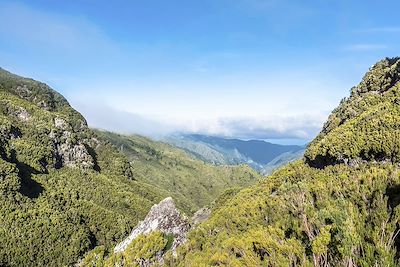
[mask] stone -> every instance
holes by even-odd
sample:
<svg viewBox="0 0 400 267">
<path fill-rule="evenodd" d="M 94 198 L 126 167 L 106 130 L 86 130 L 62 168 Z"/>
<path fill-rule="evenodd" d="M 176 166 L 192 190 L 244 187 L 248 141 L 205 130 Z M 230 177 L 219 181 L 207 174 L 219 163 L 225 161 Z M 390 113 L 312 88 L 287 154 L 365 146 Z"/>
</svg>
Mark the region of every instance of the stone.
<svg viewBox="0 0 400 267">
<path fill-rule="evenodd" d="M 64 119 L 60 118 L 58 118 L 58 117 L 54 119 L 55 128 L 56 127 L 60 129 L 65 130 L 67 128 L 67 124 Z"/>
<path fill-rule="evenodd" d="M 188 218 L 180 213 L 176 207 L 172 198 L 168 197 L 152 207 L 146 218 L 142 221 L 134 228 L 129 236 L 115 247 L 114 253 L 119 253 L 124 251 L 129 245 L 134 240 L 141 234 L 147 234 L 153 231 L 158 230 L 166 234 L 173 234 L 174 240 L 171 248 L 174 255 L 176 255 L 176 249 L 186 241 L 187 237 L 187 233 L 190 228 L 190 224 Z"/>
<path fill-rule="evenodd" d="M 16 92 L 21 98 L 26 99 L 32 94 L 32 91 L 26 86 L 28 85 L 23 85 L 21 86 L 17 86 L 17 88 L 15 90 Z"/>
<path fill-rule="evenodd" d="M 94 164 L 93 158 L 91 156 L 84 145 L 80 143 L 78 144 L 72 144 L 64 143 L 57 147 L 57 153 L 61 158 L 62 162 L 62 166 L 73 167 L 78 167 L 84 169 L 86 169 L 93 168 Z"/>
<path fill-rule="evenodd" d="M 16 113 L 15 113 L 18 118 L 19 119 L 23 121 L 29 121 L 30 119 L 30 115 L 25 108 L 21 107 L 18 107 L 16 111 Z"/>
</svg>

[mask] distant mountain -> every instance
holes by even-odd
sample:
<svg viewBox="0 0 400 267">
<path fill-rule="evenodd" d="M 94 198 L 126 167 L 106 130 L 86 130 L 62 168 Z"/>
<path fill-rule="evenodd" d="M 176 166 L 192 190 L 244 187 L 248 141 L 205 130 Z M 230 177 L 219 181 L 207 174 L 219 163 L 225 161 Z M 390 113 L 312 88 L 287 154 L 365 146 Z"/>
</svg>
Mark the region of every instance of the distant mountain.
<svg viewBox="0 0 400 267">
<path fill-rule="evenodd" d="M 163 140 L 169 143 L 184 150 L 195 157 L 204 161 L 218 165 L 225 165 L 247 164 L 253 168 L 264 173 L 269 173 L 274 169 L 291 161 L 301 158 L 305 150 L 305 146 L 291 145 L 281 145 L 275 144 L 261 140 L 249 140 L 231 139 L 219 137 L 196 134 L 184 134 L 180 135 L 174 135 Z"/>
</svg>

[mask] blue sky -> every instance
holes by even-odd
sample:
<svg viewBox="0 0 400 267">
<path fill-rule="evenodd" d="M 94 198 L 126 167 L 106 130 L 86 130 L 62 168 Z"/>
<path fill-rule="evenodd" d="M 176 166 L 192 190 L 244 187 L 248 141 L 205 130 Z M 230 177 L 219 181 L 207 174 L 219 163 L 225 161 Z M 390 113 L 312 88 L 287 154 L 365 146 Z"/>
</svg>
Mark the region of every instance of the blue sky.
<svg viewBox="0 0 400 267">
<path fill-rule="evenodd" d="M 106 1 L 97 0 L 65 1 L 44 0 L 20 1 L 0 0 L 0 66 L 18 74 L 44 81 L 68 98 L 71 104 L 85 116 L 91 126 L 128 133 L 133 132 L 155 136 L 177 131 L 195 132 L 244 138 L 310 140 L 316 135 L 332 109 L 348 94 L 351 87 L 357 84 L 370 66 L 381 58 L 399 56 L 400 26 L 398 19 L 399 1 L 291 0 L 213 0 L 191 1 L 186 0 Z"/>
</svg>

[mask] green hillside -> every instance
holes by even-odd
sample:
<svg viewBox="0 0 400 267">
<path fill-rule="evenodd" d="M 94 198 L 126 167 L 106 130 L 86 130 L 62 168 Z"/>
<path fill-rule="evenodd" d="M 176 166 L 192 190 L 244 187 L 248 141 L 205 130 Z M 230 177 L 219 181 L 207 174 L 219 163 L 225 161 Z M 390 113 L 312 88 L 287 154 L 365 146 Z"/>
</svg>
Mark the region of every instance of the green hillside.
<svg viewBox="0 0 400 267">
<path fill-rule="evenodd" d="M 352 164 L 368 161 L 376 161 L 381 162 L 385 161 L 394 163 L 400 161 L 400 131 L 399 127 L 400 115 L 400 107 L 399 103 L 400 89 L 399 80 L 400 62 L 398 58 L 382 60 L 370 70 L 359 85 L 352 88 L 350 97 L 343 100 L 340 106 L 332 113 L 319 136 L 312 142 L 306 154 L 306 158 L 311 165 L 317 165 L 321 166 L 344 162 Z"/>
<path fill-rule="evenodd" d="M 225 186 L 246 185 L 258 178 L 245 168 L 214 168 L 193 160 L 188 160 L 183 153 L 135 136 L 137 147 L 132 147 L 132 151 L 138 151 L 138 161 L 124 155 L 101 134 L 97 134 L 88 128 L 86 121 L 79 113 L 72 109 L 65 99 L 46 85 L 36 81 L 20 77 L 0 69 L 0 255 L 0 266 L 65 266 L 74 264 L 89 250 L 97 246 L 103 246 L 107 249 L 111 248 L 128 234 L 138 221 L 144 218 L 152 205 L 171 194 L 178 199 L 179 206 L 188 213 L 193 212 L 199 206 L 208 204 L 224 190 Z"/>
<path fill-rule="evenodd" d="M 124 237 L 137 222 L 145 216 L 151 206 L 163 198 L 163 194 L 152 187 L 135 179 L 128 160 L 111 145 L 97 137 L 87 126 L 85 119 L 77 112 L 71 108 L 65 99 L 45 84 L 17 76 L 0 69 L 0 218 L 0 266 L 60 266 L 74 263 L 88 250 L 99 244 L 109 247 L 114 245 L 116 241 Z"/>
</svg>

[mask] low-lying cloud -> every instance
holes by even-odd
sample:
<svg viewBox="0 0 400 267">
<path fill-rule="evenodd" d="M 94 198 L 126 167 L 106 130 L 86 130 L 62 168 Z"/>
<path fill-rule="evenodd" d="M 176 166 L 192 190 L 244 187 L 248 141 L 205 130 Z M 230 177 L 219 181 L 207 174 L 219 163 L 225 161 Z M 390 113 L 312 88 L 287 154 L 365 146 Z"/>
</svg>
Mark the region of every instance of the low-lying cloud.
<svg viewBox="0 0 400 267">
<path fill-rule="evenodd" d="M 230 118 L 193 118 L 189 120 L 180 118 L 158 117 L 154 117 L 117 110 L 106 105 L 97 105 L 89 106 L 85 104 L 75 103 L 76 108 L 86 117 L 90 126 L 96 128 L 128 134 L 138 134 L 158 138 L 175 133 L 195 133 L 227 137 L 247 139 L 301 139 L 307 141 L 311 140 L 320 130 L 324 121 L 326 120 L 327 114 L 319 114 L 288 116 L 253 116 Z"/>
<path fill-rule="evenodd" d="M 223 135 L 227 137 L 233 137 L 247 139 L 299 139 L 310 140 L 317 134 L 320 129 L 325 118 L 322 116 L 301 115 L 303 116 L 271 116 L 262 118 L 258 117 L 236 118 L 226 118 L 218 119 L 217 122 L 221 131 L 213 131 L 205 127 L 204 130 L 198 129 L 202 132 L 218 135 Z"/>
</svg>

